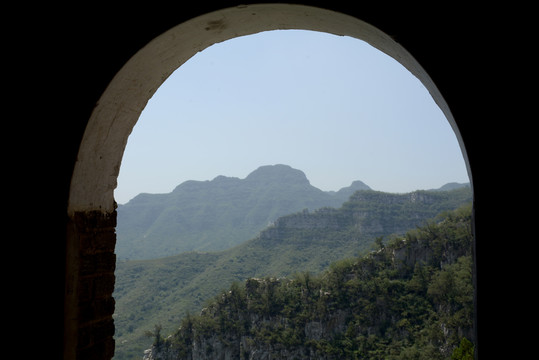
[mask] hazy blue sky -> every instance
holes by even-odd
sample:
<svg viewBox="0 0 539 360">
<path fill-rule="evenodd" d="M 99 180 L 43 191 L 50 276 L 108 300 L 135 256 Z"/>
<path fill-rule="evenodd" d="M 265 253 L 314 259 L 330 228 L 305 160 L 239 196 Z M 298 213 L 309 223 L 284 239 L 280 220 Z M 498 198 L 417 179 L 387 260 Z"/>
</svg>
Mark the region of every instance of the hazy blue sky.
<svg viewBox="0 0 539 360">
<path fill-rule="evenodd" d="M 219 175 L 243 178 L 261 165 L 286 164 L 304 171 L 311 184 L 323 190 L 337 190 L 359 179 L 377 191 L 402 192 L 439 187 L 448 182 L 469 182 L 461 151 L 451 127 L 422 84 L 396 61 L 363 42 L 356 39 L 306 31 L 273 31 L 235 39 L 215 45 L 199 53 L 173 73 L 150 100 L 129 138 L 122 163 L 115 196 L 118 203 L 125 203 L 139 193 L 168 193 L 185 180 L 210 180 Z"/>
</svg>

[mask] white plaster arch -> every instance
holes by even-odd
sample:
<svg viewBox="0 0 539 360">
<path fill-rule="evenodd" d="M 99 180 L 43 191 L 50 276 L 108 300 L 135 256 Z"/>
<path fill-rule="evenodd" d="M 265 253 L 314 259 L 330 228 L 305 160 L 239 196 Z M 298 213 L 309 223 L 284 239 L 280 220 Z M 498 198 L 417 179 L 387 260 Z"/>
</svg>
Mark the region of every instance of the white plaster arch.
<svg viewBox="0 0 539 360">
<path fill-rule="evenodd" d="M 447 118 L 456 135 L 471 179 L 471 172 L 463 141 L 449 108 L 436 86 L 426 72 L 407 50 L 382 31 L 354 17 L 328 10 L 310 6 L 283 4 L 256 4 L 223 9 L 197 17 L 176 26 L 151 41 L 131 58 L 114 77 L 97 103 L 86 127 L 80 147 L 71 182 L 67 214 L 72 215 L 76 212 L 93 211 L 110 212 L 114 211 L 114 191 L 127 139 L 148 101 L 168 76 L 195 54 L 214 44 L 237 37 L 276 29 L 303 29 L 349 36 L 362 40 L 395 59 L 421 81 Z"/>
</svg>

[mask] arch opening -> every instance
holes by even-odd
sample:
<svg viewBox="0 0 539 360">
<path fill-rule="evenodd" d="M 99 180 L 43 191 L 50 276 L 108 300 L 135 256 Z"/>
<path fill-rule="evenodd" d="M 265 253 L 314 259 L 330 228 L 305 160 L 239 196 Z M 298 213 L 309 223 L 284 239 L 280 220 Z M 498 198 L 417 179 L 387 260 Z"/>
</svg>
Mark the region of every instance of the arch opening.
<svg viewBox="0 0 539 360">
<path fill-rule="evenodd" d="M 299 5 L 270 4 L 245 6 L 220 10 L 191 20 L 174 27 L 152 41 L 131 58 L 113 79 L 100 99 L 89 120 L 80 148 L 72 179 L 68 207 L 68 214 L 83 211 L 94 211 L 110 212 L 114 210 L 113 193 L 127 139 L 146 104 L 163 82 L 178 68 L 195 54 L 214 44 L 237 37 L 265 31 L 290 29 L 309 30 L 349 36 L 362 40 L 396 60 L 420 80 L 444 114 L 456 135 L 468 170 L 468 176 L 472 181 L 472 176 L 463 142 L 456 124 L 447 104 L 431 79 L 425 71 L 409 53 L 389 36 L 365 22 L 349 16 L 323 9 Z"/>
<path fill-rule="evenodd" d="M 473 192 L 473 180 L 463 141 L 447 104 L 433 82 L 425 71 L 409 53 L 389 36 L 372 26 L 354 17 L 323 9 L 300 5 L 264 4 L 224 9 L 200 16 L 176 26 L 153 40 L 132 57 L 116 75 L 102 95 L 91 116 L 82 140 L 71 183 L 68 205 L 68 214 L 74 223 L 68 236 L 68 275 L 67 292 L 68 296 L 66 332 L 70 333 L 69 328 L 80 327 L 81 320 L 76 314 L 81 312 L 75 308 L 81 279 L 89 276 L 80 266 L 77 254 L 84 250 L 72 244 L 69 238 L 81 237 L 82 223 L 93 217 L 93 223 L 103 223 L 108 230 L 115 221 L 101 220 L 115 217 L 114 191 L 124 150 L 129 136 L 147 102 L 170 74 L 197 53 L 214 44 L 237 37 L 272 30 L 298 29 L 324 32 L 336 35 L 345 35 L 362 40 L 396 60 L 421 81 L 449 122 L 460 145 Z M 71 338 L 65 353 L 76 353 L 77 344 L 82 343 L 80 338 Z M 105 271 L 95 277 L 110 280 L 110 271 Z M 105 253 L 114 253 L 114 241 L 108 238 L 113 248 L 108 247 Z M 114 262 L 108 265 L 114 274 Z M 103 318 L 112 318 L 112 311 Z"/>
</svg>

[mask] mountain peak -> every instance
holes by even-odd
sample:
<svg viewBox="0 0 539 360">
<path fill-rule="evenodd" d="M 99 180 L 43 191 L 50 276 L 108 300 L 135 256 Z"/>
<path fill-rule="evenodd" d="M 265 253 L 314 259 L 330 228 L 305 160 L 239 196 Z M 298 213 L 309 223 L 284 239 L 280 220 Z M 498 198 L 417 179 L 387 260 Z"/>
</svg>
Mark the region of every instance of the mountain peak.
<svg viewBox="0 0 539 360">
<path fill-rule="evenodd" d="M 432 189 L 432 191 L 448 191 L 457 189 L 465 187 L 470 187 L 470 183 L 466 183 L 450 182 L 437 189 Z"/>
<path fill-rule="evenodd" d="M 358 180 L 355 181 L 354 180 L 350 186 L 351 190 L 352 188 L 354 191 L 361 190 L 372 190 L 370 187 L 363 182 Z"/>
<path fill-rule="evenodd" d="M 271 182 L 292 183 L 296 184 L 301 183 L 310 184 L 310 183 L 305 174 L 305 173 L 300 170 L 295 169 L 290 166 L 281 164 L 277 164 L 275 165 L 270 165 L 262 166 L 257 169 L 248 175 L 245 180 L 252 182 Z"/>
</svg>

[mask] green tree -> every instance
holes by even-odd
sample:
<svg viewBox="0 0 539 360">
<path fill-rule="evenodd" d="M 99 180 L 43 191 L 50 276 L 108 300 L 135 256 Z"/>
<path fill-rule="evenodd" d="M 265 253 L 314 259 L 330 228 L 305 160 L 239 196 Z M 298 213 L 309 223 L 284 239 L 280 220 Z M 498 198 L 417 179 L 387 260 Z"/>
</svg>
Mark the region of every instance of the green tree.
<svg viewBox="0 0 539 360">
<path fill-rule="evenodd" d="M 375 248 L 376 250 L 380 250 L 384 249 L 383 237 L 381 236 L 377 237 L 376 237 L 374 242 L 375 244 Z"/>
<path fill-rule="evenodd" d="M 153 346 L 159 347 L 162 344 L 164 340 L 162 336 L 161 335 L 162 326 L 160 324 L 156 324 L 154 325 L 154 329 L 153 331 L 149 330 L 145 332 L 145 335 L 150 338 L 154 338 Z"/>
<path fill-rule="evenodd" d="M 474 358 L 474 344 L 465 338 L 462 338 L 460 345 L 456 348 L 454 350 L 451 357 L 451 360 L 473 360 Z"/>
</svg>

